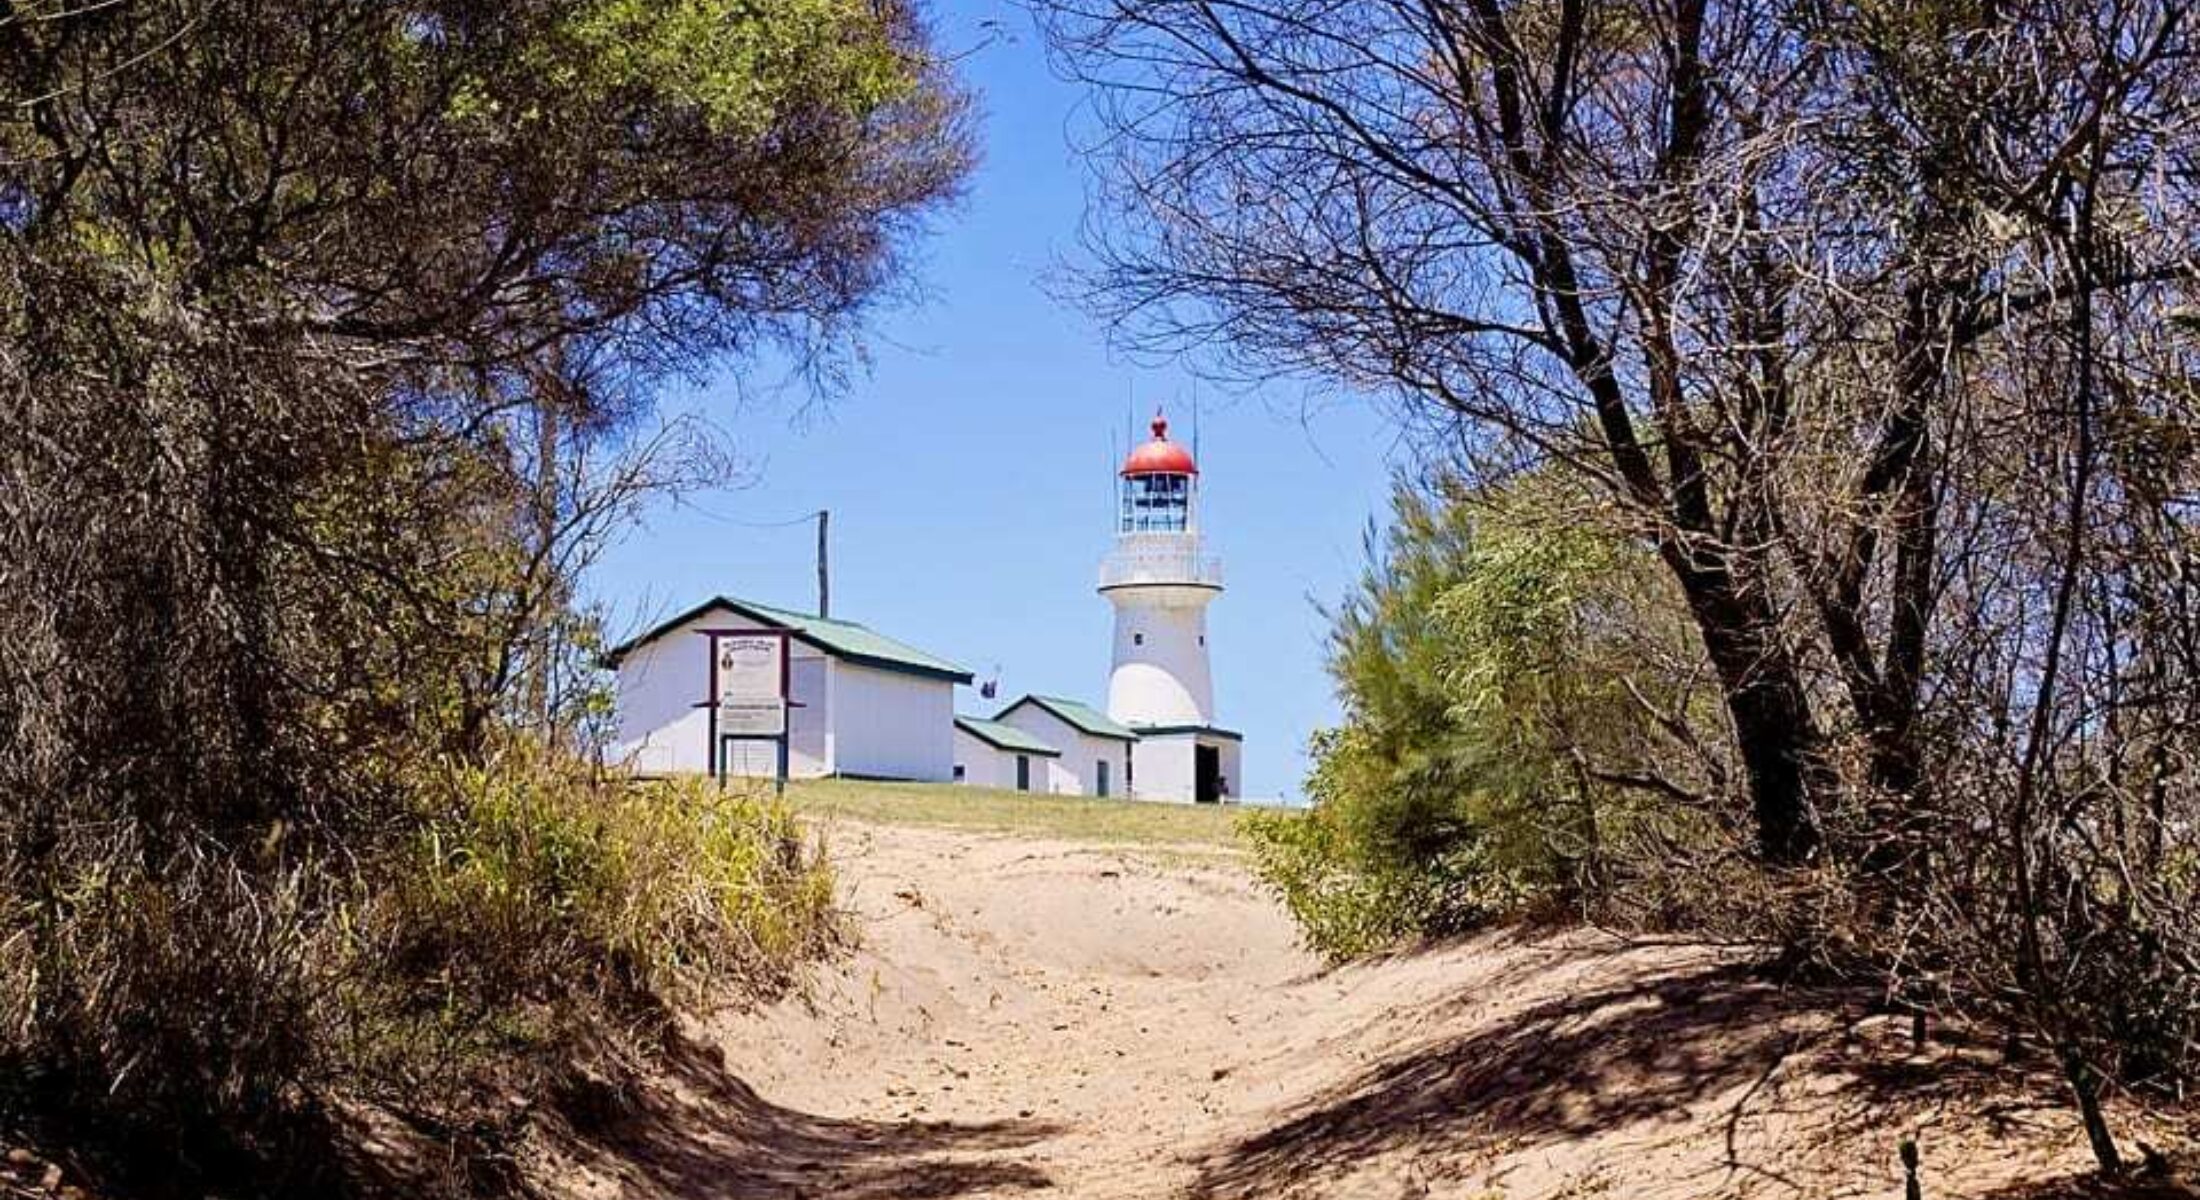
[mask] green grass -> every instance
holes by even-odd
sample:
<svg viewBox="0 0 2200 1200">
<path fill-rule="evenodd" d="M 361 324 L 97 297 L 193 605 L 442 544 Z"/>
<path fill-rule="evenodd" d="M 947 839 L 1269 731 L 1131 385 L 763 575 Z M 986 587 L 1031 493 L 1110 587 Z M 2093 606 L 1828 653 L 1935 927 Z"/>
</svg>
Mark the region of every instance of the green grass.
<svg viewBox="0 0 2200 1200">
<path fill-rule="evenodd" d="M 787 797 L 798 813 L 819 818 L 993 831 L 1114 844 L 1237 849 L 1236 808 L 1049 795 L 940 784 L 884 783 L 843 780 L 815 780 L 790 782 Z"/>
</svg>

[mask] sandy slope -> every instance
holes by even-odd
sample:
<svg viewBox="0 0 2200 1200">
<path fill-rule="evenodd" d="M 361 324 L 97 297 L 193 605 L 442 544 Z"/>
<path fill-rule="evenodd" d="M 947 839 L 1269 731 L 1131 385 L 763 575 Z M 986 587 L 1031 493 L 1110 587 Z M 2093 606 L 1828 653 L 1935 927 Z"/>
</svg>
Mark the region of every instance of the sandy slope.
<svg viewBox="0 0 2200 1200">
<path fill-rule="evenodd" d="M 1914 1058 L 1891 1024 L 1831 998 L 1783 993 L 1708 949 L 1622 946 L 1587 934 L 1535 940 L 1498 937 L 1331 972 L 1296 950 L 1288 921 L 1229 858 L 1023 840 L 1002 835 L 844 824 L 833 835 L 863 947 L 832 968 L 807 997 L 698 1029 L 680 1070 L 641 1118 L 619 1121 L 551 1174 L 572 1195 L 896 1197 L 1051 1195 L 1086 1197 L 1776 1197 L 1901 1196 L 1897 1140 L 1920 1132 L 1929 1197 L 2044 1197 L 2083 1160 L 2066 1117 L 1982 1051 L 1943 1047 Z"/>
</svg>

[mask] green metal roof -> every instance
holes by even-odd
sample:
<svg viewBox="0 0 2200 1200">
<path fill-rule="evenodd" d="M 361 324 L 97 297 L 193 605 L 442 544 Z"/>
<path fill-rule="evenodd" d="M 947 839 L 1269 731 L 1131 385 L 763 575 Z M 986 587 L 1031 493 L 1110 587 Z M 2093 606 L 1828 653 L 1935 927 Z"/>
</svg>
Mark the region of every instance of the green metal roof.
<svg viewBox="0 0 2200 1200">
<path fill-rule="evenodd" d="M 1208 735 L 1218 739 L 1242 742 L 1244 737 L 1239 732 L 1212 725 L 1181 724 L 1177 725 L 1140 725 L 1133 728 L 1142 737 L 1158 737 L 1191 734 L 1198 735 Z"/>
<path fill-rule="evenodd" d="M 1028 732 L 1011 725 L 996 721 L 959 715 L 955 717 L 956 725 L 983 741 L 1001 750 L 1058 757 L 1061 752 Z"/>
<path fill-rule="evenodd" d="M 1135 742 L 1137 735 L 1134 730 L 1114 721 L 1099 711 L 1078 701 L 1035 694 L 1028 694 L 1001 711 L 1000 717 L 1026 703 L 1032 703 L 1040 706 L 1087 735 Z"/>
<path fill-rule="evenodd" d="M 772 627 L 788 629 L 800 639 L 833 656 L 864 665 L 969 684 L 973 673 L 958 665 L 881 634 L 855 622 L 826 618 L 718 595 L 611 650 L 605 657 L 608 665 L 614 666 L 630 652 L 716 609 Z"/>
</svg>

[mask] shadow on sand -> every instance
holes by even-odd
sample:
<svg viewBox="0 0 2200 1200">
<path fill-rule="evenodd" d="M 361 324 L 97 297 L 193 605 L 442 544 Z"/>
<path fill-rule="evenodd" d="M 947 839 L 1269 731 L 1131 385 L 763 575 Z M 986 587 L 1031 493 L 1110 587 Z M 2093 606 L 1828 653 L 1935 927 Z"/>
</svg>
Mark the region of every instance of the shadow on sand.
<svg viewBox="0 0 2200 1200">
<path fill-rule="evenodd" d="M 2200 1200 L 2200 1190 L 2173 1180 L 2139 1180 L 2128 1183 L 2109 1183 L 2091 1175 L 2073 1175 L 2047 1180 L 2036 1181 L 1998 1190 L 1987 1195 L 1981 1200 Z"/>
<path fill-rule="evenodd" d="M 1726 1155 L 1719 1174 L 1779 1181 L 1788 1163 L 1752 1161 L 1740 1127 L 1776 1104 L 1765 1087 L 1788 1057 L 1840 1039 L 1839 1012 L 1860 1013 L 1865 1001 L 1856 995 L 1778 986 L 1741 965 L 1713 966 L 1587 991 L 1537 1005 L 1493 1026 L 1389 1058 L 1303 1103 L 1283 1123 L 1205 1155 L 1189 1194 L 1202 1200 L 1258 1200 L 1348 1173 L 1354 1165 L 1387 1154 L 1413 1161 L 1440 1151 L 1447 1157 L 1516 1151 L 1548 1142 L 1584 1138 L 1638 1121 L 1677 1116 L 1738 1089 L 1739 1100 L 1726 1099 Z M 1985 1071 L 1944 1063 L 1922 1079 L 1921 1073 L 1846 1063 L 1847 1089 L 1873 1106 L 1983 1086 Z"/>
<path fill-rule="evenodd" d="M 831 1197 L 852 1200 L 939 1200 L 982 1191 L 1038 1190 L 1052 1186 L 1048 1176 L 1030 1164 L 1001 1156 L 1056 1134 L 1058 1127 L 1040 1121 L 950 1122 L 883 1122 L 825 1117 L 772 1104 L 724 1068 L 716 1053 L 701 1043 L 680 1039 L 669 1049 L 668 1064 L 672 1086 L 651 1086 L 637 1100 L 597 1104 L 578 1094 L 562 1107 L 570 1150 L 592 1168 L 619 1179 L 632 1195 L 698 1200 L 746 1200 L 750 1198 Z"/>
</svg>

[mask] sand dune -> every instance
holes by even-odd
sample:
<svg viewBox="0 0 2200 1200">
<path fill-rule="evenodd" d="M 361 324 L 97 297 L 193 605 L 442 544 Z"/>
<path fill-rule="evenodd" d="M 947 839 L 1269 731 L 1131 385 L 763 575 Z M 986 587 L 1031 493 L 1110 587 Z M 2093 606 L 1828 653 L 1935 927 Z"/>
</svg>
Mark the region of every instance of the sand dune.
<svg viewBox="0 0 2200 1200">
<path fill-rule="evenodd" d="M 2013 1073 L 1988 1049 L 1942 1043 L 1914 1056 L 1899 1026 L 1855 998 L 1791 992 L 1753 975 L 1736 955 L 1694 946 L 1627 946 L 1602 935 L 1498 936 L 1330 971 L 1296 948 L 1290 923 L 1230 856 L 1207 850 L 1119 849 L 986 833 L 842 823 L 832 833 L 861 944 L 799 999 L 695 1028 L 679 1064 L 640 1117 L 617 1121 L 558 1164 L 551 1190 L 575 1196 L 769 1197 L 1358 1197 L 1900 1197 L 1899 1139 L 1914 1134 L 1923 1146 L 1927 1197 L 2054 1197 L 2086 1162 L 2071 1120 L 2053 1105 L 2052 1080 Z"/>
</svg>

